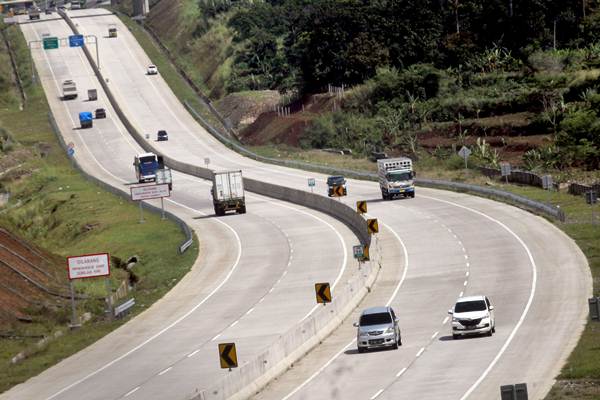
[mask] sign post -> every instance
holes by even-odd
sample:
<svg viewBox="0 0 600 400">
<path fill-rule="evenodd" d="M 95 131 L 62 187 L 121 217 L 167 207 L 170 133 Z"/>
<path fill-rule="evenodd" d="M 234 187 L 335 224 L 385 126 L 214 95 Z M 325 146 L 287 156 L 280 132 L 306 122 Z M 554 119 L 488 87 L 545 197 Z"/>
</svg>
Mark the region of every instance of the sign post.
<svg viewBox="0 0 600 400">
<path fill-rule="evenodd" d="M 597 202 L 597 192 L 593 191 L 589 191 L 585 193 L 585 195 L 587 204 L 589 204 L 591 209 L 591 213 L 592 225 L 596 224 L 595 223 L 594 206 Z"/>
<path fill-rule="evenodd" d="M 471 153 L 471 150 L 465 146 L 462 146 L 458 153 L 458 155 L 464 159 L 465 165 L 465 169 L 469 168 L 468 167 L 467 160 Z"/>
<path fill-rule="evenodd" d="M 511 167 L 510 163 L 506 162 L 502 162 L 501 164 L 500 162 L 501 172 L 501 176 L 505 177 L 505 181 L 507 185 L 508 183 L 508 179 L 511 173 Z"/>
<path fill-rule="evenodd" d="M 315 178 L 308 178 L 308 186 L 310 187 L 311 191 L 312 194 L 313 192 L 313 188 L 315 187 L 316 183 Z"/>
<path fill-rule="evenodd" d="M 70 287 L 72 313 L 71 328 L 76 328 L 80 327 L 77 318 L 75 302 L 75 292 L 72 280 L 105 276 L 107 281 L 106 283 L 108 297 L 110 298 L 110 284 L 108 280 L 110 273 L 110 258 L 108 253 L 100 253 L 67 257 L 68 276 Z M 109 308 L 109 312 L 112 318 L 112 307 L 111 300 L 108 300 Z"/>
<path fill-rule="evenodd" d="M 548 191 L 549 195 L 548 196 L 548 202 L 550 205 L 551 201 L 551 194 L 553 187 L 553 180 L 551 175 L 546 175 L 542 176 L 542 185 L 543 189 Z"/>
<path fill-rule="evenodd" d="M 142 204 L 142 200 L 161 198 L 161 210 L 162 217 L 164 220 L 164 204 L 162 201 L 163 197 L 170 197 L 169 184 L 158 184 L 154 185 L 134 186 L 130 187 L 131 197 L 132 201 L 139 201 L 140 213 L 140 223 L 144 223 Z"/>
</svg>

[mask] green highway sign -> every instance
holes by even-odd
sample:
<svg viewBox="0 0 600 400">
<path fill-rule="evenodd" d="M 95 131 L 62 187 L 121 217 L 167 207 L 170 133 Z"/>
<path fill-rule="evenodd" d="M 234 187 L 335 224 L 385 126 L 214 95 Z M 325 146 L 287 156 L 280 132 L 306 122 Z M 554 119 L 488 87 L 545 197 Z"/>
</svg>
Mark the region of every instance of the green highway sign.
<svg viewBox="0 0 600 400">
<path fill-rule="evenodd" d="M 43 39 L 43 49 L 47 50 L 48 49 L 57 49 L 59 46 L 58 38 L 56 37 L 47 37 Z"/>
</svg>

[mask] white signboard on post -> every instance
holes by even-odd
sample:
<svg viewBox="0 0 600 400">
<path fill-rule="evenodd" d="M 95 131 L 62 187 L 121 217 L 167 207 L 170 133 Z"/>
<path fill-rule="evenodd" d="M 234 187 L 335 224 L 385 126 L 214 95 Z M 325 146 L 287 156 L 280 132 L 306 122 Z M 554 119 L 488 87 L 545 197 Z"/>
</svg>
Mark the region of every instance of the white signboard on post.
<svg viewBox="0 0 600 400">
<path fill-rule="evenodd" d="M 157 184 L 159 185 L 154 185 L 134 186 L 130 187 L 132 201 L 152 199 L 158 198 L 169 197 L 170 195 L 168 184 Z"/>
<path fill-rule="evenodd" d="M 97 277 L 110 275 L 110 259 L 108 253 L 101 253 L 97 254 L 92 254 L 67 257 L 68 273 L 70 280 L 77 279 Z"/>
<path fill-rule="evenodd" d="M 167 184 L 172 183 L 172 174 L 170 169 L 157 169 L 156 172 L 156 183 L 159 184 Z"/>
</svg>

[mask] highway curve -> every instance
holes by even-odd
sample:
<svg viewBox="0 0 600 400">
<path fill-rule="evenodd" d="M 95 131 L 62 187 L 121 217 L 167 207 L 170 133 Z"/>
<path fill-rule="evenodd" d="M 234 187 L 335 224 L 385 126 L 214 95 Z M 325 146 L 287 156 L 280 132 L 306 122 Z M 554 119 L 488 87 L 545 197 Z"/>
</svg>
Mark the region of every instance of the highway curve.
<svg viewBox="0 0 600 400">
<path fill-rule="evenodd" d="M 369 215 L 379 219 L 384 234 L 392 238 L 379 241 L 391 259 L 384 258 L 381 278 L 361 307 L 373 304 L 391 304 L 399 315 L 404 345 L 398 350 L 356 354 L 351 317 L 325 342 L 259 394 L 257 398 L 348 399 L 402 398 L 411 399 L 482 399 L 499 398 L 499 385 L 526 381 L 531 399 L 542 399 L 579 337 L 587 312 L 586 299 L 591 293 L 591 278 L 585 257 L 570 239 L 546 220 L 514 207 L 469 195 L 419 188 L 415 199 L 382 202 L 377 183 L 349 180 L 348 196 L 342 200 L 352 207 L 356 200 L 369 200 Z M 159 128 L 169 130 L 169 142 L 160 142 L 160 148 L 167 156 L 202 166 L 204 157 L 210 157 L 212 169 L 241 168 L 247 177 L 305 190 L 307 177 L 317 178 L 317 192 L 325 193 L 325 176 L 256 162 L 226 149 L 195 122 L 174 96 L 160 76 L 145 76 L 145 70 L 150 61 L 131 35 L 115 16 L 100 16 L 101 10 L 87 10 L 70 15 L 97 15 L 93 17 L 74 18 L 83 34 L 93 34 L 100 37 L 102 70 L 126 115 L 141 132 L 154 134 Z M 491 337 L 449 340 L 450 330 L 446 313 L 458 296 L 485 293 L 496 307 L 497 333 Z M 118 24 L 119 39 L 103 39 L 110 23 Z"/>
<path fill-rule="evenodd" d="M 247 193 L 247 214 L 214 218 L 210 193 L 210 183 L 188 175 L 174 173 L 174 190 L 165 203 L 167 209 L 178 214 L 194 227 L 200 238 L 200 256 L 193 269 L 172 291 L 148 311 L 88 348 L 0 396 L 4 399 L 116 399 L 124 397 L 149 399 L 188 398 L 228 373 L 219 367 L 217 343 L 234 341 L 238 346 L 238 357 L 242 365 L 273 342 L 277 337 L 310 313 L 314 306 L 314 283 L 320 281 L 342 286 L 349 277 L 357 273 L 356 268 L 350 268 L 351 246 L 358 240 L 348 227 L 329 216 L 295 205 Z M 97 102 L 87 102 L 87 89 L 99 87 L 81 49 L 62 47 L 48 52 L 34 47 L 33 57 L 50 104 L 67 142 L 73 142 L 77 160 L 87 172 L 124 191 L 136 180 L 132 164 L 134 154 L 143 151 L 127 134 L 101 91 Z M 65 39 L 71 32 L 62 19 L 46 20 L 20 25 L 28 41 L 39 41 L 45 33 Z M 98 107 L 107 108 L 108 119 L 95 120 L 92 129 L 79 129 L 77 118 L 79 111 L 90 111 Z M 60 85 L 64 79 L 76 80 L 80 96 L 76 100 L 60 101 Z"/>
</svg>

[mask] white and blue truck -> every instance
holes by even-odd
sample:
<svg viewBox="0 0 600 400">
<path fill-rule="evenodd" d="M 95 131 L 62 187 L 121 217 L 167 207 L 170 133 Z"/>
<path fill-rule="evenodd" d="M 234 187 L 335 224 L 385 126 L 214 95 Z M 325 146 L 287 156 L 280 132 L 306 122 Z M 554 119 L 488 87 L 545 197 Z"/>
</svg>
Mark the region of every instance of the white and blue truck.
<svg viewBox="0 0 600 400">
<path fill-rule="evenodd" d="M 160 157 L 153 153 L 149 152 L 150 153 L 142 153 L 135 156 L 133 165 L 135 169 L 137 179 L 139 183 L 150 182 L 156 181 L 156 173 L 157 169 L 161 168 L 162 161 Z"/>
<path fill-rule="evenodd" d="M 401 196 L 415 198 L 414 179 L 415 175 L 412 164 L 412 159 L 405 157 L 397 158 L 377 159 L 378 173 L 378 178 L 383 199 L 386 200 Z"/>
</svg>

